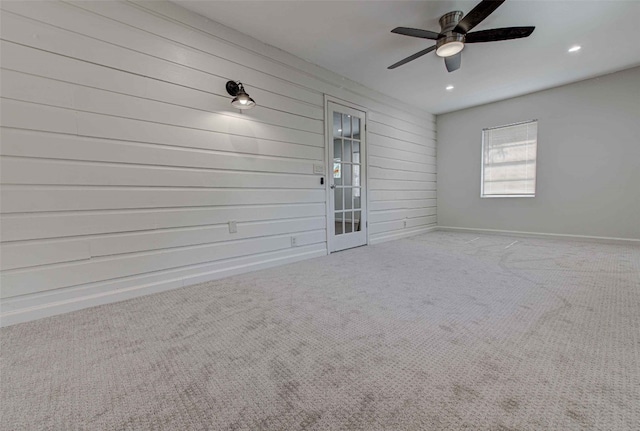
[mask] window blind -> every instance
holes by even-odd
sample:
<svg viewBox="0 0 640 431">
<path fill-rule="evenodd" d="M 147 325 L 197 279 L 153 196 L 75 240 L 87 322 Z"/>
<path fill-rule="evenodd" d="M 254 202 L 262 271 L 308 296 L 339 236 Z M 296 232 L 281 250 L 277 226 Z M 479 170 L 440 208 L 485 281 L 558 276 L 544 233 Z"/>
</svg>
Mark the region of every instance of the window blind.
<svg viewBox="0 0 640 431">
<path fill-rule="evenodd" d="M 520 196 L 535 196 L 536 180 L 537 126 L 537 120 L 527 122 L 487 129 L 483 129 L 482 152 L 482 184 L 481 197 Z"/>
</svg>

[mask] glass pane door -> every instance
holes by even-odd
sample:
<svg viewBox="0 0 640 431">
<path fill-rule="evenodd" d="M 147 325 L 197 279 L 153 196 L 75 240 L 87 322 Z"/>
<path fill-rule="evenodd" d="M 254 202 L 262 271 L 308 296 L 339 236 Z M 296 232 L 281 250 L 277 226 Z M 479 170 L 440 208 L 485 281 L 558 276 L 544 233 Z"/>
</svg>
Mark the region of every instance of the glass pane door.
<svg viewBox="0 0 640 431">
<path fill-rule="evenodd" d="M 364 113 L 330 103 L 330 111 L 332 120 L 330 149 L 331 157 L 330 173 L 332 170 L 331 186 L 332 192 L 333 232 L 337 247 L 334 250 L 366 244 L 366 234 L 354 235 L 365 231 L 366 222 L 363 218 L 364 210 L 364 186 L 363 182 L 364 162 L 363 152 L 364 148 Z M 338 237 L 352 237 L 349 241 Z"/>
</svg>

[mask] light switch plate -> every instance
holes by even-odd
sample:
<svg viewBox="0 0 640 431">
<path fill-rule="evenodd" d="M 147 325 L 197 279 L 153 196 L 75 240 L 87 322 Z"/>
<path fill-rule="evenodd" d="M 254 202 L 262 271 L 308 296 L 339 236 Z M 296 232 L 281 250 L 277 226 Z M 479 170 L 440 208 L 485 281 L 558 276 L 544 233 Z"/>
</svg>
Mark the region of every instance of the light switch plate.
<svg viewBox="0 0 640 431">
<path fill-rule="evenodd" d="M 229 221 L 229 233 L 237 233 L 237 222 L 235 221 Z"/>
<path fill-rule="evenodd" d="M 314 168 L 314 174 L 324 174 L 324 166 L 320 164 L 314 164 L 313 170 Z"/>
</svg>

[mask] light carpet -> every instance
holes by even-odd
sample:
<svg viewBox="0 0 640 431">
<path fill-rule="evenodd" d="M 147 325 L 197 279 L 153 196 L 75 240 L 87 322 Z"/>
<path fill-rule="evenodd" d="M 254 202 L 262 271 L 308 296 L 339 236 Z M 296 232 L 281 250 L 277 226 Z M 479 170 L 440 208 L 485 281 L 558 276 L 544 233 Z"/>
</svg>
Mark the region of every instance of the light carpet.
<svg viewBox="0 0 640 431">
<path fill-rule="evenodd" d="M 640 247 L 542 239 L 436 232 L 415 237 L 336 253 L 329 256 L 13 326 L 1 330 L 1 430 L 635 430 L 640 429 Z"/>
</svg>

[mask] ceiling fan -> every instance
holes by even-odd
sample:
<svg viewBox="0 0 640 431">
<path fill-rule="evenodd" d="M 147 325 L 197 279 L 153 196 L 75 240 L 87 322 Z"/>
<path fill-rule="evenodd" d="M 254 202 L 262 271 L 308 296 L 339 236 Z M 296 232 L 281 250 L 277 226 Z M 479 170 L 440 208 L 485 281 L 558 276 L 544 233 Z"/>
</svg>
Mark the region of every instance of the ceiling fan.
<svg viewBox="0 0 640 431">
<path fill-rule="evenodd" d="M 442 16 L 439 21 L 441 28 L 439 33 L 426 30 L 403 27 L 397 27 L 390 32 L 413 37 L 435 40 L 436 44 L 412 55 L 388 67 L 388 69 L 394 69 L 418 58 L 434 50 L 438 56 L 444 57 L 448 72 L 452 72 L 460 68 L 461 62 L 461 53 L 466 43 L 474 43 L 500 41 L 528 37 L 534 31 L 535 27 L 508 27 L 478 31 L 469 33 L 472 29 L 486 18 L 500 6 L 506 0 L 482 0 L 463 18 L 463 11 L 452 11 Z"/>
</svg>

